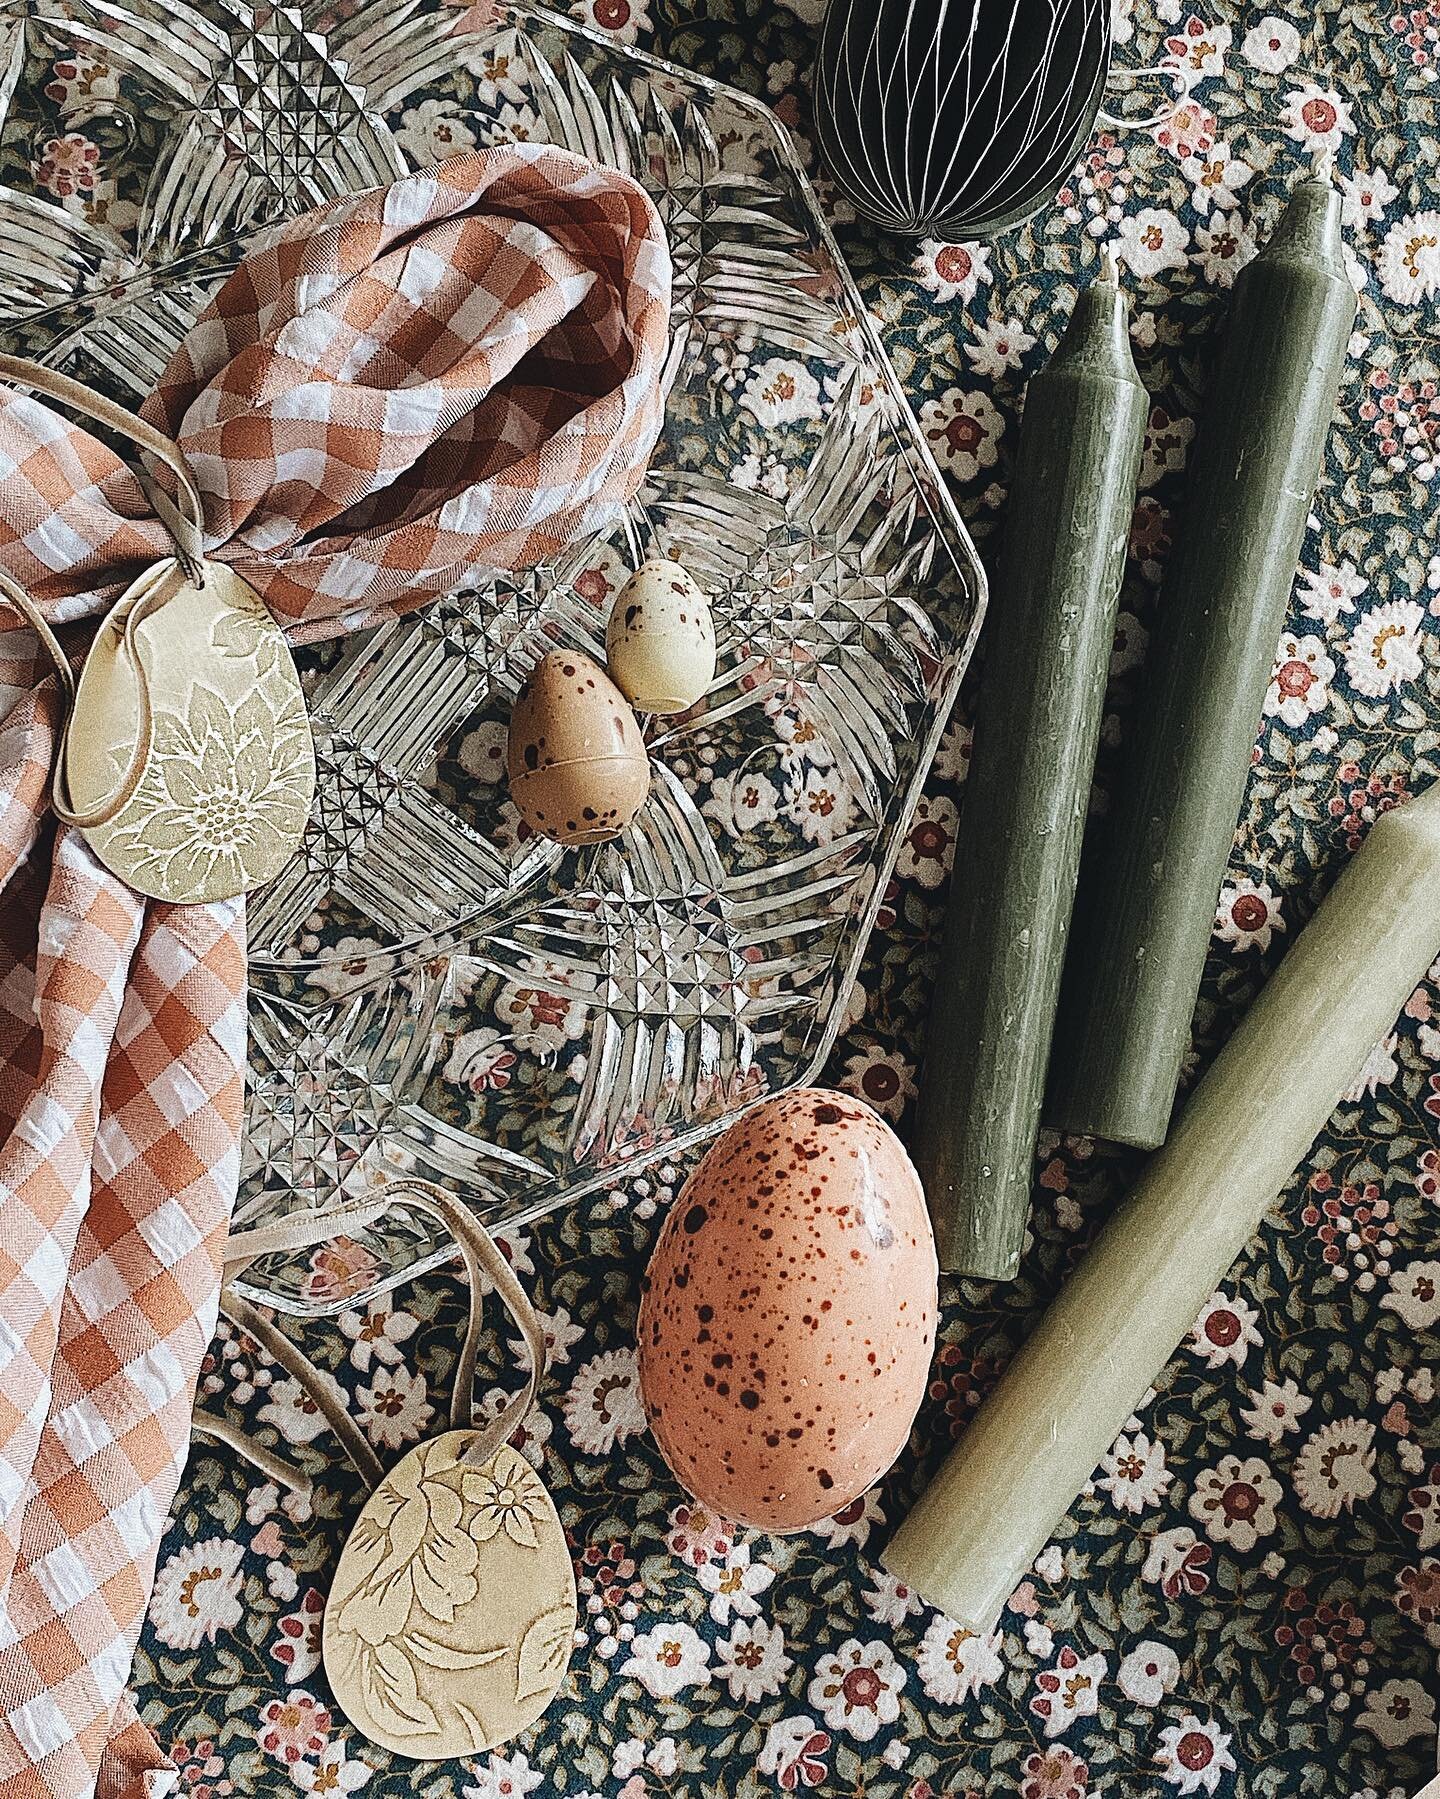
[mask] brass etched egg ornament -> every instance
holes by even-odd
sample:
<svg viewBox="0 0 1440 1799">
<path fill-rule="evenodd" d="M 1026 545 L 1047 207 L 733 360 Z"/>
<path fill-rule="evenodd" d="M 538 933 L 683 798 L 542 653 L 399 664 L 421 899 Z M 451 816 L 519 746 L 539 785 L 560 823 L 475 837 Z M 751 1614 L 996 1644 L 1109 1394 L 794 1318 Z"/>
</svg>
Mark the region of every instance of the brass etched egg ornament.
<svg viewBox="0 0 1440 1799">
<path fill-rule="evenodd" d="M 896 233 L 956 240 L 990 237 L 1028 219 L 1054 196 L 1091 134 L 1103 94 L 1112 44 L 1110 0 L 832 0 L 822 28 L 815 67 L 814 110 L 819 151 L 833 179 L 862 216 Z"/>
</svg>

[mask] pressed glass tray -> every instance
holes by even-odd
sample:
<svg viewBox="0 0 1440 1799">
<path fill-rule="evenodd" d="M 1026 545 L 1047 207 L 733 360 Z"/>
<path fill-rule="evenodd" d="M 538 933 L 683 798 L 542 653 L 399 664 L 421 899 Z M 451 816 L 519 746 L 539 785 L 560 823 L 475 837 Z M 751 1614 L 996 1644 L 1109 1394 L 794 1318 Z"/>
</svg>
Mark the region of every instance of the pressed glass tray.
<svg viewBox="0 0 1440 1799">
<path fill-rule="evenodd" d="M 985 595 L 979 563 L 781 125 L 760 102 L 627 49 L 543 10 L 360 0 L 245 6 L 238 0 L 31 0 L 0 12 L 0 321 L 7 341 L 132 402 L 149 390 L 188 324 L 261 223 L 481 143 L 547 139 L 632 172 L 654 196 L 672 241 L 675 283 L 667 424 L 646 485 L 614 532 L 515 582 L 479 582 L 403 621 L 307 655 L 304 665 L 319 755 L 318 795 L 308 836 L 291 865 L 250 903 L 251 1070 L 239 1216 L 251 1223 L 324 1204 L 413 1168 L 462 1193 L 491 1225 L 527 1219 L 703 1140 L 747 1101 L 816 1076 L 834 1040 L 902 835 L 971 651 Z M 653 796 L 624 838 L 575 853 L 523 835 L 502 781 L 505 722 L 520 684 L 549 647 L 573 645 L 601 658 L 607 607 L 626 571 L 650 551 L 677 554 L 708 592 L 720 647 L 715 686 L 691 713 L 652 729 Z M 260 1301 L 306 1313 L 352 1305 L 449 1252 L 425 1223 L 401 1211 L 340 1242 L 256 1266 L 247 1285 Z"/>
</svg>

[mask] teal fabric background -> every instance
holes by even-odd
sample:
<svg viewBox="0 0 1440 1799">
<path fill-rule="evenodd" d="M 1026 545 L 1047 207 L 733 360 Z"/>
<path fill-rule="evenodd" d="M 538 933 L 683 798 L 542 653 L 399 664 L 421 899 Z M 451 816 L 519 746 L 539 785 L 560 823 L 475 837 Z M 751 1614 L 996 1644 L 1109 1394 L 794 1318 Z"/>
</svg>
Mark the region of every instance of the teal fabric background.
<svg viewBox="0 0 1440 1799">
<path fill-rule="evenodd" d="M 198 1447 L 178 1502 L 136 1671 L 141 1712 L 173 1751 L 192 1799 L 298 1792 L 479 1798 L 815 1793 L 884 1799 L 1226 1793 L 1342 1799 L 1416 1790 L 1434 1770 L 1440 1605 L 1440 1472 L 1433 1375 L 1440 1312 L 1440 967 L 1435 968 L 1014 1600 L 995 1640 L 967 1638 L 880 1574 L 875 1553 L 1123 1189 L 1135 1158 L 1087 1140 L 1042 1141 L 1031 1244 L 1019 1280 L 1005 1288 L 946 1281 L 941 1347 L 908 1454 L 881 1488 L 823 1530 L 784 1540 L 732 1530 L 684 1502 L 642 1426 L 631 1354 L 639 1275 L 683 1167 L 671 1167 L 512 1239 L 511 1254 L 552 1324 L 554 1365 L 524 1445 L 559 1500 L 580 1578 L 583 1638 L 560 1702 L 530 1737 L 472 1766 L 413 1770 L 366 1744 L 331 1710 L 315 1647 L 324 1592 L 359 1496 L 330 1439 L 278 1374 L 223 1332 L 206 1373 L 207 1402 L 291 1442 L 318 1482 L 313 1512 L 286 1506 L 236 1462 Z M 1117 766 L 1144 693 L 1143 653 L 1227 287 L 1318 150 L 1334 150 L 1361 301 L 1332 436 L 1257 745 L 1197 1019 L 1195 1070 L 1224 1038 L 1377 815 L 1440 773 L 1440 565 L 1434 490 L 1440 465 L 1440 201 L 1435 93 L 1440 0 L 1396 11 L 1360 0 L 1273 0 L 1273 8 L 1119 0 L 1117 64 L 1185 66 L 1192 96 L 1161 128 L 1103 132 L 1035 224 L 986 247 L 901 244 L 858 226 L 821 178 L 820 188 L 921 421 L 991 561 L 1025 381 L 1050 351 L 1105 238 L 1126 257 L 1137 361 L 1153 397 L 1100 776 Z M 969 743 L 963 717 L 951 728 L 901 859 L 831 1076 L 907 1127 Z M 465 1302 L 455 1280 L 433 1277 L 367 1313 L 303 1330 L 304 1347 L 341 1382 L 387 1460 L 440 1416 Z M 807 75 L 821 0 L 576 0 L 590 23 L 767 97 L 808 150 Z M 85 193 L 86 137 L 64 123 L 72 69 L 38 70 L 34 181 Z M 465 146 L 464 114 L 442 85 L 407 123 L 418 158 Z M 488 1387 L 517 1380 L 509 1333 L 496 1321 L 484 1348 Z M 1084 1404 L 1085 1368 L 1056 1367 L 1053 1380 Z M 1163 87 L 1150 80 L 1125 103 L 1149 111 Z"/>
</svg>

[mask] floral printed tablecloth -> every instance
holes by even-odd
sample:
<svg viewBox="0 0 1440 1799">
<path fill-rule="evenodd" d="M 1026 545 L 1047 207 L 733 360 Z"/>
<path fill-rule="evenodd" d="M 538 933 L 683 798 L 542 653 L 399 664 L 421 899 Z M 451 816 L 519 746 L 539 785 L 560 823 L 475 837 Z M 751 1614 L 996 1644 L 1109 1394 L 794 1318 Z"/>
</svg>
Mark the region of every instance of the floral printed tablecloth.
<svg viewBox="0 0 1440 1799">
<path fill-rule="evenodd" d="M 988 1639 L 966 1635 L 879 1572 L 875 1552 L 1114 1202 L 1134 1159 L 1091 1141 L 1044 1140 L 1031 1250 L 1011 1287 L 949 1282 L 930 1397 L 896 1474 L 821 1530 L 784 1540 L 735 1529 L 686 1502 L 662 1466 L 637 1403 L 632 1337 L 640 1271 L 683 1168 L 668 1167 L 509 1242 L 551 1333 L 553 1371 L 521 1445 L 555 1491 L 575 1553 L 583 1632 L 564 1694 L 542 1726 L 503 1755 L 418 1774 L 362 1741 L 331 1706 L 317 1654 L 324 1593 L 359 1496 L 319 1419 L 292 1382 L 222 1332 L 203 1380 L 209 1401 L 286 1440 L 318 1478 L 313 1510 L 286 1500 L 233 1459 L 197 1446 L 168 1537 L 136 1673 L 141 1711 L 173 1751 L 192 1799 L 299 1792 L 441 1799 L 816 1792 L 859 1796 L 1156 1794 L 1365 1795 L 1414 1792 L 1435 1769 L 1440 1608 L 1440 1453 L 1433 1368 L 1440 1322 L 1440 967 L 1435 968 L 1097 1476 Z M 1440 6 L 1273 0 L 1274 9 L 1120 0 L 1118 63 L 1183 71 L 1188 96 L 1160 126 L 1101 134 L 1049 212 L 991 247 L 880 242 L 820 183 L 907 388 L 988 557 L 994 547 L 1024 381 L 1052 347 L 1103 238 L 1117 242 L 1130 272 L 1137 359 L 1153 395 L 1101 776 L 1122 756 L 1209 351 L 1231 279 L 1318 150 L 1335 152 L 1361 305 L 1327 463 L 1266 705 L 1199 1013 L 1197 1064 L 1221 1041 L 1376 816 L 1440 771 L 1440 565 L 1434 487 L 1440 460 L 1440 205 L 1435 83 Z M 832 1076 L 906 1126 L 969 741 L 963 719 L 952 726 L 899 865 Z M 342 1385 L 378 1450 L 391 1459 L 441 1417 L 465 1296 L 443 1276 L 300 1335 Z M 808 152 L 806 82 L 820 0 L 575 0 L 589 23 L 769 97 Z M 102 150 L 66 122 L 72 70 L 55 69 L 34 177 L 106 229 Z M 464 113 L 440 96 L 405 121 L 422 161 L 470 142 Z M 485 1346 L 490 1404 L 516 1379 L 516 1348 L 498 1326 Z M 1084 1368 L 1056 1367 L 1053 1379 L 1083 1399 Z M 503 1059 L 455 1078 L 507 1080 Z"/>
</svg>

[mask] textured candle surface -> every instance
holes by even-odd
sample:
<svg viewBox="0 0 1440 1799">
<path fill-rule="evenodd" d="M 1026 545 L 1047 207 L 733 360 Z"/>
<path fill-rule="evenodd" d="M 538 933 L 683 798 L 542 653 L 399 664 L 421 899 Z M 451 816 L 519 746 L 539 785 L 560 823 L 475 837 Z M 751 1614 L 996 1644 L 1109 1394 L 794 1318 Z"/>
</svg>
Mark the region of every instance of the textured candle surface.
<svg viewBox="0 0 1440 1799">
<path fill-rule="evenodd" d="M 954 863 L 953 885 L 929 1025 L 915 1146 L 945 1269 L 1008 1280 L 1017 1270 L 1029 1200 L 1035 1139 L 1079 859 L 1148 403 L 1130 351 L 1126 302 L 1109 268 L 1080 298 L 1054 357 L 1027 388 L 1016 472 L 1008 504 L 1005 549 L 991 610 L 985 671 Z"/>
<path fill-rule="evenodd" d="M 1175 1131 L 1051 1306 L 881 1559 L 892 1574 L 952 1618 L 978 1631 L 990 1630 L 1009 1596 L 1263 1217 L 1268 1207 L 1440 950 L 1440 787 L 1439 782 L 1404 807 L 1381 818 L 1190 1099 Z M 1057 1370 L 1082 1371 L 1076 1380 L 1058 1379 Z"/>
<path fill-rule="evenodd" d="M 1267 685 L 1304 534 L 1357 300 L 1343 262 L 1339 196 L 1326 182 L 1302 182 L 1265 250 L 1241 273 L 1221 355 L 1207 390 L 1183 527 L 1162 590 L 1141 695 L 1137 732 L 1110 815 L 1082 869 L 1054 1043 L 1045 1118 L 1058 1127 L 1153 1148 L 1165 1136 Z"/>
</svg>

